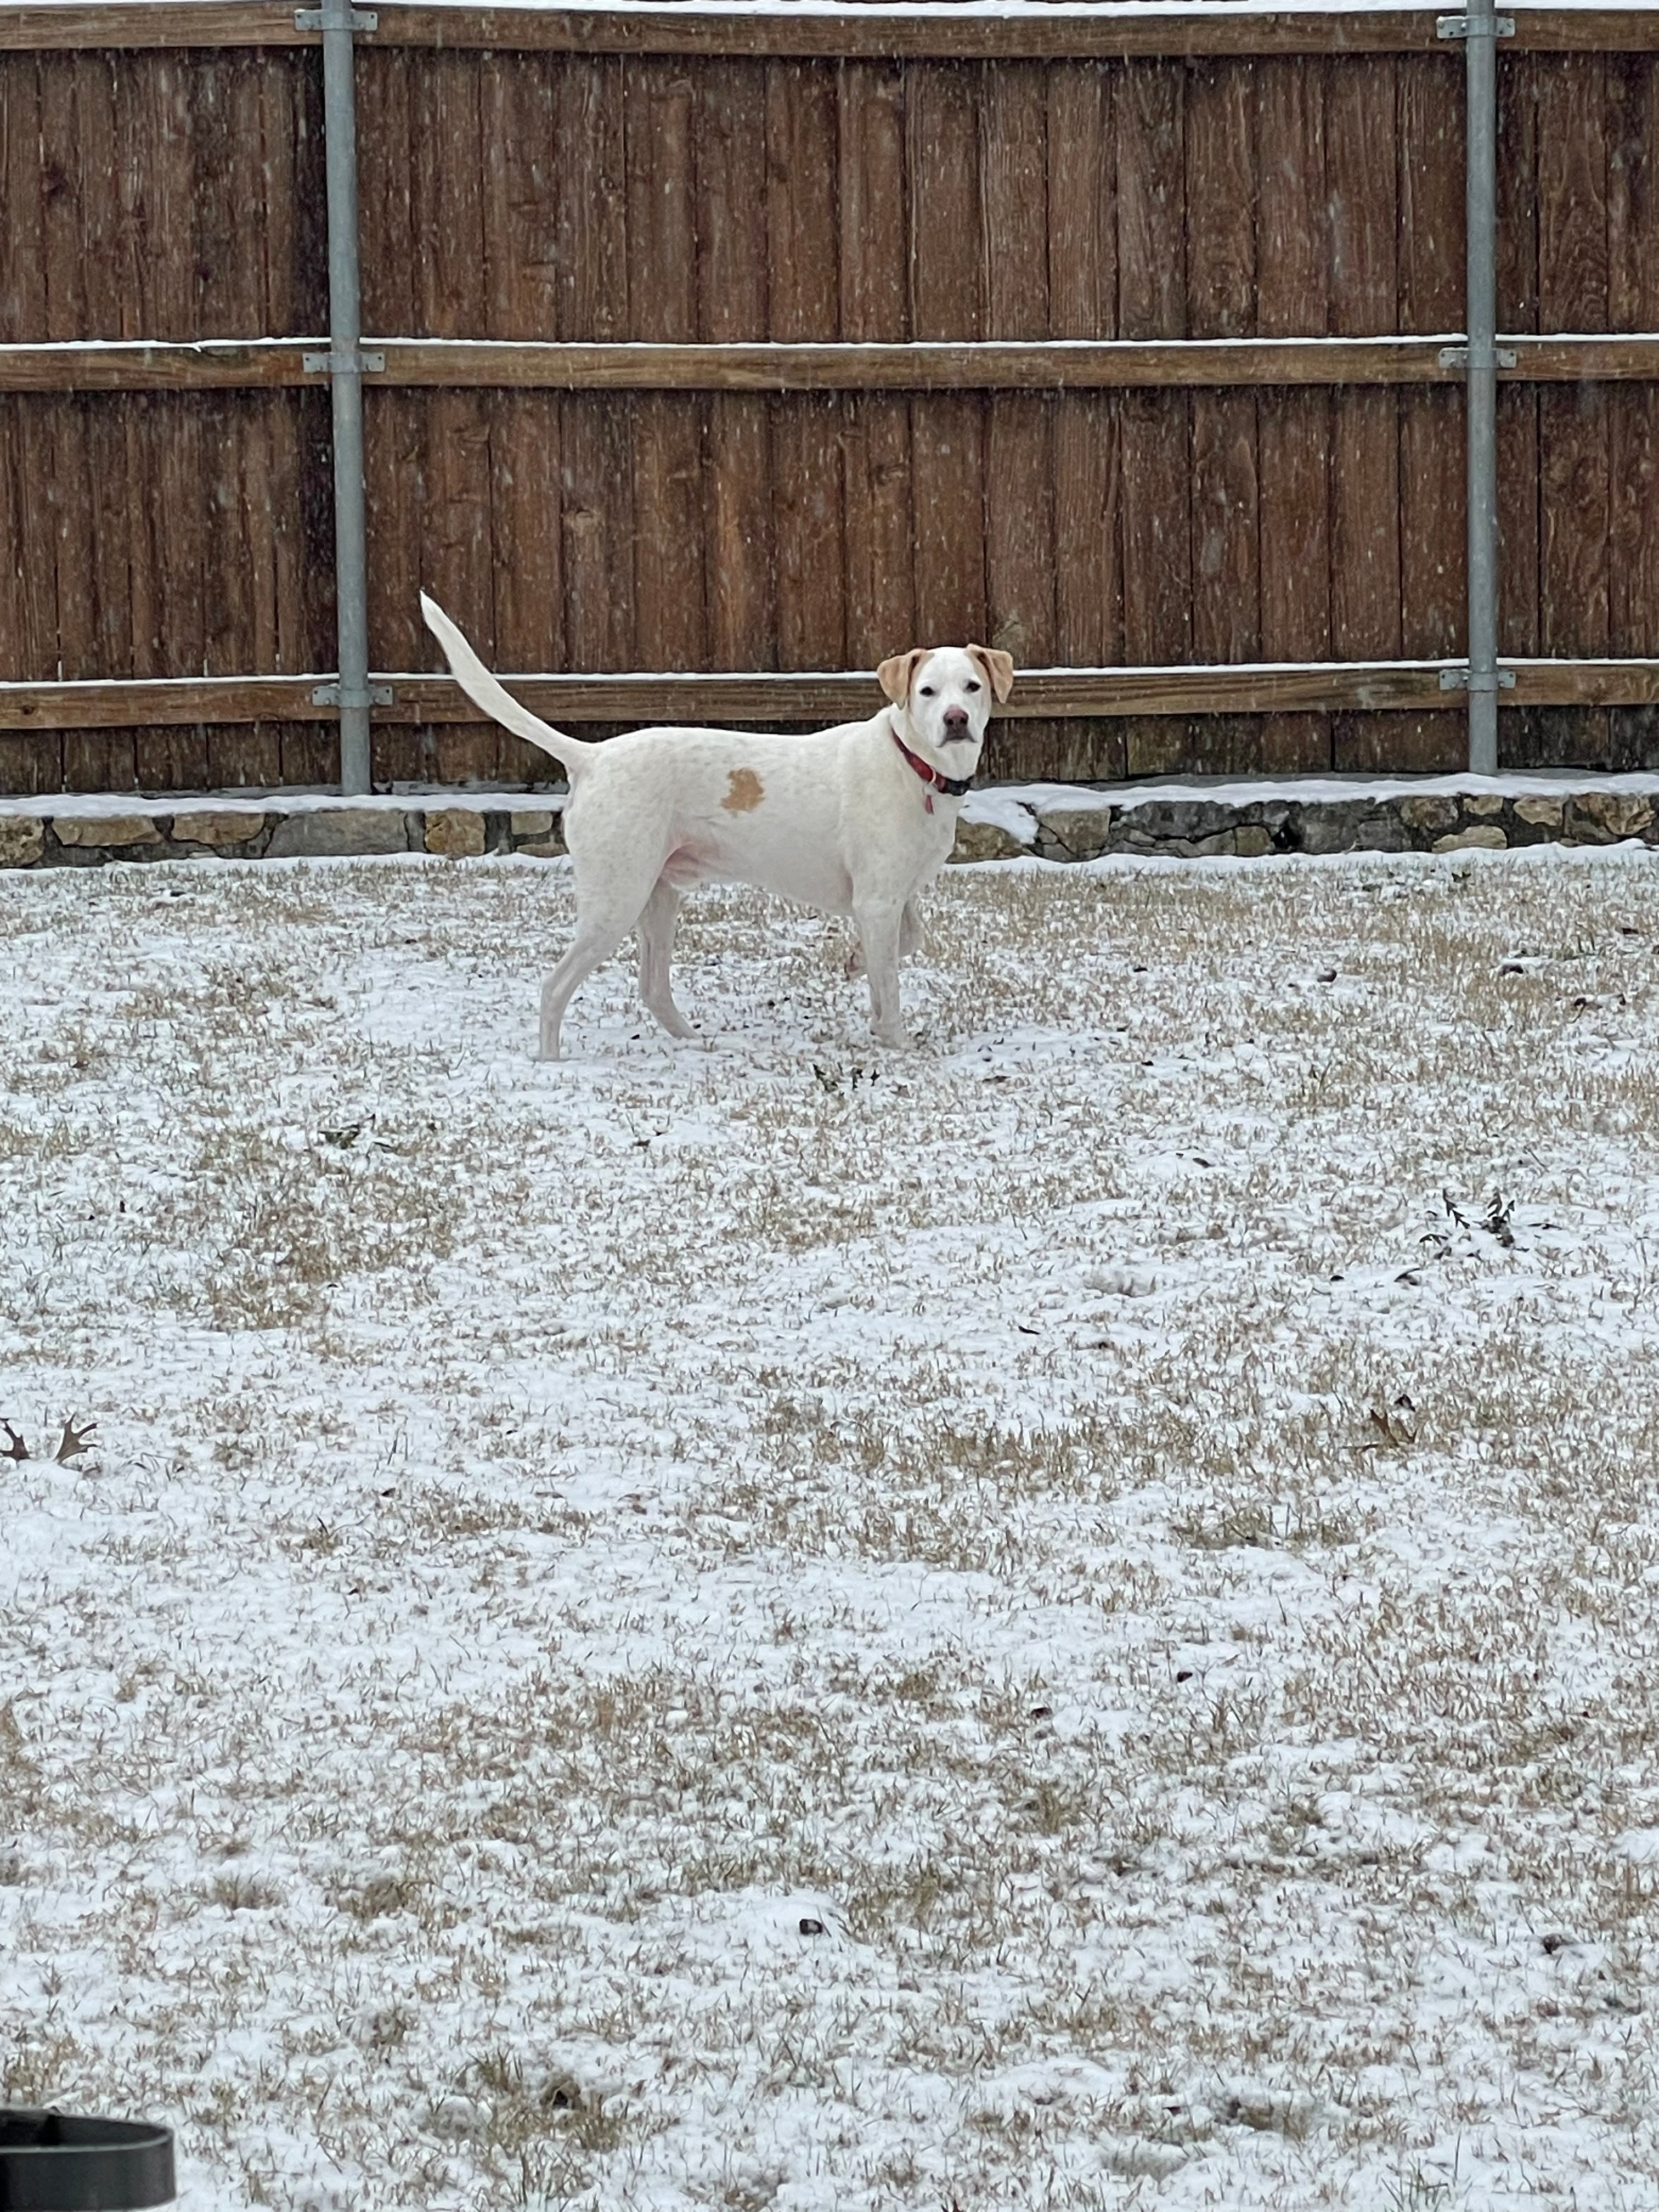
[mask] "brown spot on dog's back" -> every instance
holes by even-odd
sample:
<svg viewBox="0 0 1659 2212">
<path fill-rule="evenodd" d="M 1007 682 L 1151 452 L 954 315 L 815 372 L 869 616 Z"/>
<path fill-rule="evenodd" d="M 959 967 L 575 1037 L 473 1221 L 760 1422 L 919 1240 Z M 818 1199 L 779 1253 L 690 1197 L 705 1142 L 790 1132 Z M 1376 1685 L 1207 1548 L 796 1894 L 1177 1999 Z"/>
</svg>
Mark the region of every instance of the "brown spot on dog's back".
<svg viewBox="0 0 1659 2212">
<path fill-rule="evenodd" d="M 732 769 L 729 775 L 728 791 L 721 804 L 724 810 L 734 813 L 751 811 L 760 805 L 764 796 L 763 787 L 758 775 L 750 768 Z"/>
</svg>

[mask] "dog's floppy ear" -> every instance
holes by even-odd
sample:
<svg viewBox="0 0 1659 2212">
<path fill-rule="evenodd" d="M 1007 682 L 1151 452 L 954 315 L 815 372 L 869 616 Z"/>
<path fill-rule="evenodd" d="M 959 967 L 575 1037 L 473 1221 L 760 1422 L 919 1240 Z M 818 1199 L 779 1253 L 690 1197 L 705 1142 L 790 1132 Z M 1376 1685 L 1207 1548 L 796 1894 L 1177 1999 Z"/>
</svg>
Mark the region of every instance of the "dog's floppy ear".
<svg viewBox="0 0 1659 2212">
<path fill-rule="evenodd" d="M 930 648 L 915 648 L 906 653 L 884 660 L 877 670 L 878 680 L 884 694 L 892 703 L 902 708 L 907 704 L 917 665 L 928 656 Z"/>
<path fill-rule="evenodd" d="M 1012 656 L 1006 651 L 970 643 L 966 650 L 983 667 L 991 683 L 995 698 L 999 703 L 1006 702 L 1012 690 L 1014 674 L 1014 665 Z"/>
</svg>

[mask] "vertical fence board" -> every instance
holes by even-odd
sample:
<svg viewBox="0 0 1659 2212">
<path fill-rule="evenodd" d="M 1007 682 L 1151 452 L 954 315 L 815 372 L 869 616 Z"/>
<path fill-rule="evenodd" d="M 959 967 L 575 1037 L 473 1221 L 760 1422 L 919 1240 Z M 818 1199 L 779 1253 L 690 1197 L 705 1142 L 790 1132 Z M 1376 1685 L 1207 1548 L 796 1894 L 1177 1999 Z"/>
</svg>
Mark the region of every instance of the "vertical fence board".
<svg viewBox="0 0 1659 2212">
<path fill-rule="evenodd" d="M 1463 58 L 1460 45 L 1442 56 L 1401 56 L 1395 70 L 1400 222 L 1398 236 L 1399 331 L 1410 335 L 1461 331 L 1465 314 L 1465 163 L 1462 90 Z"/>
<path fill-rule="evenodd" d="M 1115 100 L 1120 335 L 1127 338 L 1185 336 L 1186 248 L 1183 136 L 1185 76 L 1178 66 L 1163 62 L 1130 62 L 1116 82 Z"/>
<path fill-rule="evenodd" d="M 911 465 L 910 403 L 903 395 L 867 394 L 853 398 L 845 404 L 842 447 L 846 508 L 847 633 L 849 665 L 870 666 L 920 641 L 912 562 L 915 532 Z"/>
<path fill-rule="evenodd" d="M 1542 651 L 1549 655 L 1606 652 L 1608 632 L 1607 551 L 1610 520 L 1607 391 L 1604 386 L 1544 387 L 1540 405 L 1541 545 L 1540 609 Z"/>
<path fill-rule="evenodd" d="M 1608 328 L 1607 174 L 1606 72 L 1601 56 L 1558 58 L 1540 76 L 1538 93 L 1539 308 L 1543 328 L 1583 331 Z"/>
<path fill-rule="evenodd" d="M 707 481 L 709 510 L 707 565 L 710 661 L 720 668 L 770 669 L 777 665 L 773 505 L 770 495 L 767 402 L 760 395 L 716 393 L 708 398 Z"/>
<path fill-rule="evenodd" d="M 44 216 L 40 151 L 41 137 L 39 59 L 31 54 L 13 54 L 0 61 L 0 191 L 6 218 L 0 225 L 0 343 L 26 343 L 46 335 Z"/>
<path fill-rule="evenodd" d="M 982 234 L 986 241 L 984 331 L 988 338 L 1036 339 L 1049 331 L 1048 244 L 1052 224 L 1048 184 L 1048 89 L 1046 70 L 1040 64 L 1019 63 L 992 66 L 984 72 L 980 107 Z"/>
<path fill-rule="evenodd" d="M 483 175 L 484 153 L 481 118 L 479 72 L 471 57 L 440 52 L 428 58 L 412 82 L 410 196 L 413 215 L 416 279 L 414 305 L 416 334 L 439 338 L 481 332 L 487 325 Z M 427 150 L 442 149 L 441 159 Z"/>
<path fill-rule="evenodd" d="M 767 213 L 771 337 L 780 340 L 834 339 L 839 336 L 840 228 L 836 201 L 840 125 L 838 98 L 833 74 L 822 65 L 775 60 L 769 65 L 766 88 Z"/>
<path fill-rule="evenodd" d="M 975 340 L 983 337 L 982 283 L 985 254 L 981 233 L 976 100 L 979 79 L 963 64 L 932 63 L 912 65 L 907 78 L 907 168 L 911 187 L 911 229 L 908 247 L 912 329 L 915 338 Z"/>
<path fill-rule="evenodd" d="M 1110 393 L 1073 393 L 1061 396 L 1055 429 L 1056 535 L 1063 554 L 1056 575 L 1057 650 L 1063 663 L 1091 667 L 1120 663 L 1125 659 L 1123 621 L 1121 448 L 1119 397 Z"/>
<path fill-rule="evenodd" d="M 483 213 L 484 261 L 488 289 L 485 335 L 503 340 L 553 339 L 557 332 L 558 152 L 553 129 L 555 66 L 549 57 L 484 55 L 479 60 L 481 141 L 486 153 Z"/>
<path fill-rule="evenodd" d="M 1607 649 L 1613 653 L 1647 656 L 1659 651 L 1659 408 L 1651 386 L 1610 392 L 1607 403 L 1610 425 L 1609 617 Z"/>
<path fill-rule="evenodd" d="M 1498 636 L 1501 653 L 1531 656 L 1540 653 L 1539 602 L 1540 534 L 1539 487 L 1539 392 L 1534 387 L 1500 387 L 1498 397 L 1498 477 L 1499 542 Z"/>
<path fill-rule="evenodd" d="M 1192 399 L 1193 653 L 1201 662 L 1255 660 L 1262 655 L 1259 531 L 1258 447 L 1255 399 L 1253 394 L 1195 392 Z"/>
<path fill-rule="evenodd" d="M 906 82 L 898 67 L 848 62 L 838 76 L 839 276 L 841 333 L 848 340 L 902 342 L 908 337 L 908 183 L 906 173 Z"/>
<path fill-rule="evenodd" d="M 842 665 L 846 651 L 846 561 L 843 536 L 846 501 L 842 482 L 841 403 L 837 395 L 813 395 L 772 403 L 769 410 L 774 501 L 775 568 L 779 664 L 782 667 L 818 669 Z"/>
<path fill-rule="evenodd" d="M 1253 80 L 1235 64 L 1200 63 L 1194 65 L 1187 81 L 1184 125 L 1188 330 L 1194 337 L 1237 337 L 1255 335 L 1258 217 L 1257 155 Z"/>
<path fill-rule="evenodd" d="M 566 651 L 560 510 L 560 404 L 554 393 L 501 391 L 486 396 L 490 471 L 490 514 L 495 645 L 502 665 L 510 668 L 558 668 L 565 664 Z"/>
<path fill-rule="evenodd" d="M 1110 76 L 1104 67 L 1089 64 L 1059 64 L 1050 72 L 1048 125 L 1049 232 L 1047 245 L 1051 333 L 1057 337 L 1109 339 L 1117 329 L 1115 164 Z"/>
<path fill-rule="evenodd" d="M 566 59 L 558 81 L 555 146 L 560 179 L 558 216 L 559 337 L 568 341 L 621 339 L 630 333 L 626 238 L 629 197 L 624 69 L 617 58 L 572 56 Z"/>
<path fill-rule="evenodd" d="M 1537 86 L 1540 56 L 1504 53 L 1500 52 L 1498 77 L 1497 257 L 1498 329 L 1517 332 L 1538 331 L 1538 243 Z"/>
<path fill-rule="evenodd" d="M 1461 392 L 1433 389 L 1407 393 L 1401 401 L 1401 646 L 1407 657 L 1456 655 L 1466 629 L 1467 489 Z"/>
<path fill-rule="evenodd" d="M 358 164 L 363 325 L 367 330 L 412 334 L 420 328 L 415 296 L 420 254 L 416 243 L 412 116 L 416 61 L 408 50 L 390 47 L 366 53 L 358 66 Z"/>
<path fill-rule="evenodd" d="M 584 670 L 618 670 L 638 665 L 630 659 L 635 632 L 635 606 L 630 405 L 623 396 L 574 394 L 565 401 L 562 428 L 566 621 L 571 666 Z"/>
<path fill-rule="evenodd" d="M 989 401 L 986 435 L 986 509 L 989 641 L 1011 653 L 1018 665 L 1052 666 L 1056 659 L 1055 576 L 1059 563 L 1054 499 L 1054 401 L 1037 395 L 996 394 Z"/>
<path fill-rule="evenodd" d="M 697 335 L 706 343 L 763 339 L 769 319 L 766 109 L 766 82 L 763 67 L 753 62 L 710 63 L 695 80 L 696 307 Z"/>
<path fill-rule="evenodd" d="M 911 416 L 915 527 L 913 582 L 917 643 L 928 645 L 986 637 L 984 408 L 980 398 L 931 395 L 912 400 Z"/>
</svg>

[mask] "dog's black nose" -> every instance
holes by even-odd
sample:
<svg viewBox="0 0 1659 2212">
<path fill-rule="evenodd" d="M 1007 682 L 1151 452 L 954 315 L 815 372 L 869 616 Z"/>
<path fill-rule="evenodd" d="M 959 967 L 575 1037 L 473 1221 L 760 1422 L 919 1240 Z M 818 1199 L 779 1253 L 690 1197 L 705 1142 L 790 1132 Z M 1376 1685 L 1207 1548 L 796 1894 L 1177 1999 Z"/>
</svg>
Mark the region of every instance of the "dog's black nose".
<svg viewBox="0 0 1659 2212">
<path fill-rule="evenodd" d="M 966 710 L 956 706 L 947 709 L 943 719 L 947 734 L 952 737 L 963 737 L 968 734 L 969 718 Z"/>
</svg>

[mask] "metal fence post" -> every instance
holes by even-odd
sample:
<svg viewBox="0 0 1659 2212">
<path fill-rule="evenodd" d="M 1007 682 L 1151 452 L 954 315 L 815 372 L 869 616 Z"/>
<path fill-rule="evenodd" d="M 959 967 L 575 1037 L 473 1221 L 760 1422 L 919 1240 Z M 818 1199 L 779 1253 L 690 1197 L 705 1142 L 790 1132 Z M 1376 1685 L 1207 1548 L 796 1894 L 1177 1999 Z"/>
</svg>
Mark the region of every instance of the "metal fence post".
<svg viewBox="0 0 1659 2212">
<path fill-rule="evenodd" d="M 1461 358 L 1466 372 L 1468 526 L 1468 666 L 1462 673 L 1448 672 L 1452 685 L 1467 685 L 1469 769 L 1478 774 L 1497 773 L 1497 702 L 1500 684 L 1513 683 L 1513 672 L 1498 672 L 1497 659 L 1498 538 L 1496 451 L 1496 373 L 1501 359 L 1496 346 L 1496 39 L 1514 33 L 1514 20 L 1494 13 L 1494 0 L 1469 0 L 1466 14 L 1437 19 L 1438 35 L 1466 41 L 1466 132 L 1467 347 L 1448 349 L 1443 360 Z M 1501 362 L 1513 366 L 1514 354 L 1505 351 Z"/>
<path fill-rule="evenodd" d="M 307 370 L 329 374 L 331 386 L 338 682 L 316 690 L 314 702 L 338 705 L 341 789 L 343 794 L 367 794 L 371 782 L 369 708 L 391 697 L 384 687 L 372 692 L 368 682 L 367 547 L 362 428 L 362 374 L 384 366 L 383 356 L 362 352 L 353 33 L 376 27 L 376 15 L 352 8 L 349 0 L 324 0 L 319 9 L 296 10 L 296 27 L 322 33 L 330 307 L 330 351 L 304 356 Z"/>
</svg>

